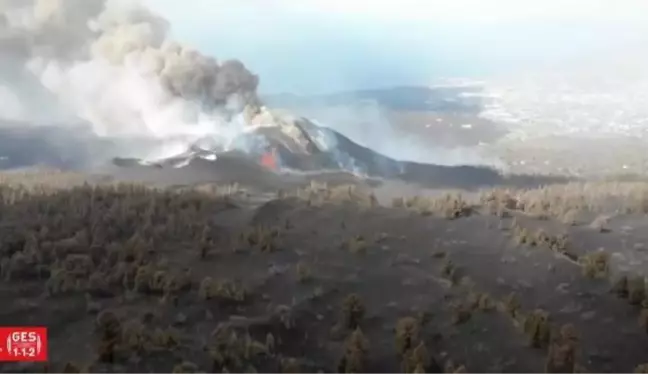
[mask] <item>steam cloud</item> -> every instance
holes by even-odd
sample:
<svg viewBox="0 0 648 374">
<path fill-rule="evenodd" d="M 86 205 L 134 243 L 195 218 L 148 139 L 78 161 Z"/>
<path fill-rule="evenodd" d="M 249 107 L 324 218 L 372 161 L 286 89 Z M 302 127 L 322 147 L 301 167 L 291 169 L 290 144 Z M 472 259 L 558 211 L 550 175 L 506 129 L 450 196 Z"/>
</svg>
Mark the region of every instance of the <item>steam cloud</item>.
<svg viewBox="0 0 648 374">
<path fill-rule="evenodd" d="M 62 121 L 76 117 L 88 122 L 93 133 L 102 137 L 159 139 L 165 147 L 181 149 L 188 143 L 209 136 L 224 142 L 231 141 L 241 130 L 241 116 L 258 112 L 260 104 L 256 91 L 259 81 L 241 62 L 234 60 L 221 62 L 168 39 L 169 23 L 135 1 L 113 0 L 0 0 L 0 41 L 1 69 L 15 73 L 1 79 L 9 84 L 0 87 L 0 95 L 5 107 L 0 116 L 13 119 L 25 119 L 25 112 L 46 111 L 42 117 Z M 39 95 L 48 105 L 34 104 L 35 98 L 28 92 L 35 86 L 44 86 L 50 93 Z M 26 109 L 28 103 L 32 105 L 32 110 Z"/>
<path fill-rule="evenodd" d="M 184 152 L 191 144 L 208 140 L 211 147 L 249 149 L 254 145 L 239 136 L 261 125 L 259 121 L 276 123 L 274 119 L 266 121 L 257 92 L 259 79 L 238 60 L 220 61 L 172 41 L 169 37 L 170 24 L 135 0 L 0 0 L 0 131 L 6 123 L 30 128 L 29 134 L 41 144 L 53 146 L 52 154 L 67 153 L 66 160 L 92 157 L 99 163 L 112 156 L 160 158 Z M 448 164 L 461 163 L 484 163 L 480 156 L 430 151 L 395 133 L 380 116 L 372 116 L 372 130 L 357 128 L 366 146 L 398 159 Z M 35 125 L 54 123 L 66 126 L 68 131 L 57 132 L 56 142 L 50 141 L 52 131 L 33 131 Z M 337 149 L 332 136 L 327 143 L 319 146 L 332 152 L 347 168 L 350 158 Z M 13 143 L 0 132 L 1 144 Z M 342 129 L 332 123 L 338 132 L 345 133 L 355 129 Z M 88 156 L 78 156 L 78 150 Z M 376 135 L 368 139 L 367 133 Z"/>
</svg>

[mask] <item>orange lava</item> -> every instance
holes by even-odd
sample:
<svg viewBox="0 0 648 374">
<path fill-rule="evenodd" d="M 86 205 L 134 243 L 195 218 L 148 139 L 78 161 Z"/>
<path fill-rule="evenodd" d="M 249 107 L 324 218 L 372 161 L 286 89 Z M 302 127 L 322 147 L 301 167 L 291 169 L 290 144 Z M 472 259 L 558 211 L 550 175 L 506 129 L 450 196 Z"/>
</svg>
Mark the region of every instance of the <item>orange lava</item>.
<svg viewBox="0 0 648 374">
<path fill-rule="evenodd" d="M 267 152 L 262 155 L 261 160 L 261 164 L 266 167 L 272 170 L 276 171 L 277 169 L 277 161 L 276 156 L 274 152 Z"/>
</svg>

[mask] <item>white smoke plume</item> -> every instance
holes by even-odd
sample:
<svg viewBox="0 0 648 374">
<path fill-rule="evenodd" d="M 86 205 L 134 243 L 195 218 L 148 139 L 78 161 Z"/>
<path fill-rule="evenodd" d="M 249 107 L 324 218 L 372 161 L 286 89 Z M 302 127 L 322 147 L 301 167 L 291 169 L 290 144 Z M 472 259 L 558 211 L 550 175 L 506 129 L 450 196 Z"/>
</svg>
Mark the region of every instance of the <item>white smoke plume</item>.
<svg viewBox="0 0 648 374">
<path fill-rule="evenodd" d="M 418 134 L 400 130 L 390 120 L 380 105 L 369 100 L 365 100 L 359 104 L 324 106 L 320 109 L 316 106 L 309 109 L 294 109 L 301 114 L 311 119 L 315 124 L 332 129 L 344 135 L 354 142 L 396 160 L 449 166 L 468 165 L 479 165 L 502 169 L 506 166 L 496 157 L 491 156 L 474 146 L 465 146 L 443 147 L 437 144 L 431 144 Z M 317 141 L 321 148 L 333 150 L 336 146 L 334 137 L 323 135 L 325 140 Z"/>
<path fill-rule="evenodd" d="M 4 103 L 0 107 L 0 117 L 11 120 L 18 120 L 24 117 L 25 113 L 24 109 L 20 100 L 17 96 L 12 90 L 5 86 L 0 85 L 0 103 Z"/>
<path fill-rule="evenodd" d="M 99 136 L 117 138 L 141 137 L 160 140 L 167 151 L 170 147 L 179 149 L 207 135 L 223 142 L 230 141 L 242 128 L 241 116 L 253 114 L 259 110 L 260 103 L 256 91 L 259 80 L 241 62 L 234 60 L 220 62 L 168 39 L 169 23 L 133 0 L 0 0 L 0 54 L 3 61 L 0 67 L 11 66 L 22 74 L 24 69 L 31 74 L 51 93 L 54 100 L 67 112 L 90 124 L 92 132 Z M 2 111 L 11 114 L 12 118 L 20 116 L 30 98 L 20 94 L 26 84 L 24 80 L 3 86 L 0 96 L 12 98 L 7 105 L 15 109 Z"/>
<path fill-rule="evenodd" d="M 191 145 L 209 142 L 209 147 L 224 149 L 238 148 L 247 151 L 264 144 L 263 139 L 240 137 L 268 124 L 280 127 L 283 134 L 274 136 L 298 144 L 289 151 L 307 153 L 306 138 L 296 126 L 285 125 L 275 118 L 267 118 L 257 95 L 258 78 L 237 60 L 221 61 L 170 40 L 168 22 L 146 8 L 136 0 L 0 0 L 0 131 L 4 122 L 32 127 L 44 124 L 65 125 L 68 129 L 55 146 L 55 152 L 78 146 L 103 161 L 111 156 L 137 157 L 151 159 L 167 157 L 185 152 Z M 370 120 L 370 128 L 356 126 L 350 135 L 335 113 L 329 113 L 325 125 L 376 151 L 400 160 L 449 164 L 484 164 L 482 157 L 469 151 L 445 152 L 427 148 L 394 131 L 380 114 L 366 116 L 373 108 L 361 116 Z M 356 170 L 355 160 L 338 147 L 332 135 L 319 147 L 330 152 L 343 168 Z M 47 136 L 31 132 L 35 138 L 47 140 Z"/>
</svg>

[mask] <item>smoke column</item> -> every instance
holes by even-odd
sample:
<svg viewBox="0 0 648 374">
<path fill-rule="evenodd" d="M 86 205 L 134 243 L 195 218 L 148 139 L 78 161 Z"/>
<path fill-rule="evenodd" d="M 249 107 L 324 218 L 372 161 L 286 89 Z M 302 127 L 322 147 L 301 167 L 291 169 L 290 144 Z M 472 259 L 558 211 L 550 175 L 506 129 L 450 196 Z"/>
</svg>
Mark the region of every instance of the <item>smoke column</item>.
<svg viewBox="0 0 648 374">
<path fill-rule="evenodd" d="M 136 157 L 150 159 L 162 158 L 185 152 L 191 145 L 209 143 L 209 147 L 226 150 L 234 148 L 249 152 L 265 140 L 250 141 L 250 133 L 260 126 L 277 126 L 292 140 L 307 141 L 294 126 L 284 126 L 274 118 L 266 119 L 257 92 L 260 79 L 237 60 L 221 61 L 170 40 L 168 22 L 135 0 L 0 0 L 0 131 L 6 123 L 32 129 L 42 124 L 68 127 L 66 131 L 58 131 L 54 153 L 77 147 L 99 164 L 112 156 Z M 478 155 L 430 150 L 407 139 L 395 143 L 393 139 L 400 138 L 378 114 L 371 117 L 372 130 L 357 128 L 368 146 L 379 152 L 400 159 L 448 164 L 464 163 L 489 164 Z M 344 155 L 330 135 L 327 143 L 319 146 L 337 156 L 344 169 L 356 160 Z M 325 125 L 344 134 L 333 115 Z M 41 143 L 46 142 L 51 132 L 34 133 Z M 68 159 L 85 158 L 72 151 Z M 366 140 L 367 132 L 375 136 Z"/>
<path fill-rule="evenodd" d="M 243 131 L 244 117 L 257 113 L 260 105 L 256 91 L 259 81 L 241 62 L 234 60 L 220 62 L 168 39 L 169 23 L 143 7 L 136 1 L 112 0 L 0 0 L 0 67 L 11 75 L 23 78 L 1 77 L 0 96 L 5 107 L 0 113 L 5 118 L 15 119 L 35 110 L 50 121 L 64 122 L 74 118 L 88 123 L 93 134 L 108 138 L 143 138 L 159 141 L 163 153 L 186 149 L 187 144 L 208 136 L 225 145 Z M 49 92 L 40 94 L 47 105 L 36 103 L 29 91 L 40 84 Z"/>
</svg>

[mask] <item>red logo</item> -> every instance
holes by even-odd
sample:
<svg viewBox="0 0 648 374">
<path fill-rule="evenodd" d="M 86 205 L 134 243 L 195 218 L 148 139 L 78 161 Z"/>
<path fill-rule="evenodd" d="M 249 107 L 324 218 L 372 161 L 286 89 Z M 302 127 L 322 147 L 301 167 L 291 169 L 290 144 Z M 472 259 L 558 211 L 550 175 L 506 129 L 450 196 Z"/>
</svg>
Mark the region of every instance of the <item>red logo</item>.
<svg viewBox="0 0 648 374">
<path fill-rule="evenodd" d="M 43 327 L 0 327 L 0 362 L 14 361 L 15 362 L 40 362 L 47 361 L 48 357 L 47 328 Z"/>
</svg>

